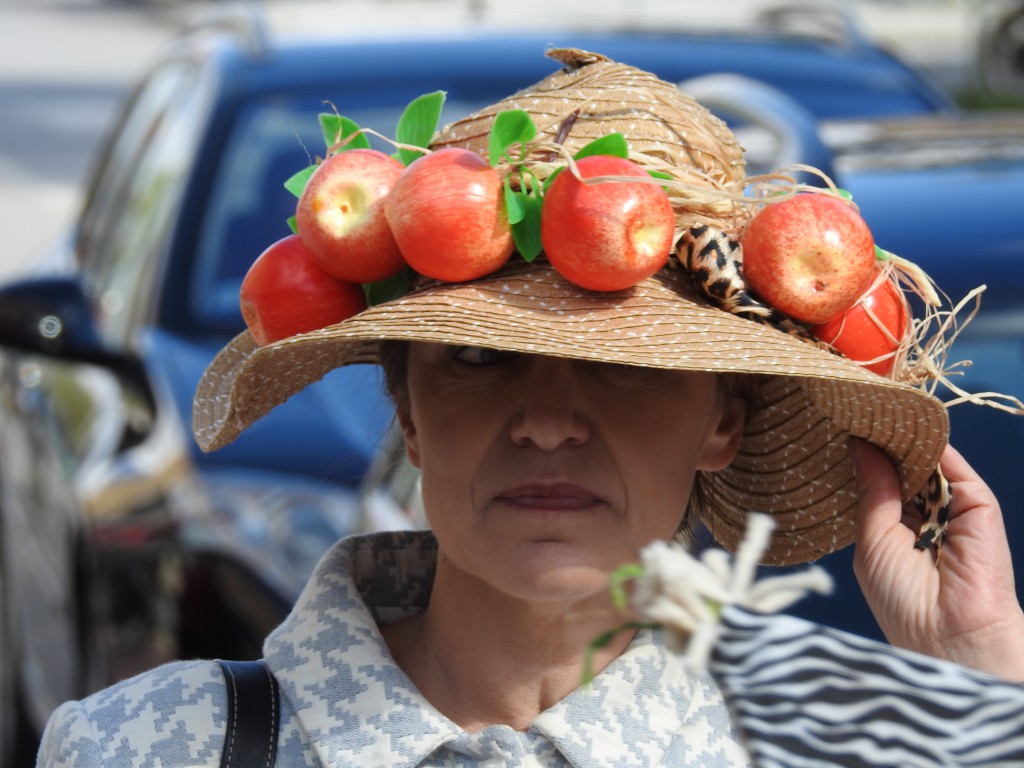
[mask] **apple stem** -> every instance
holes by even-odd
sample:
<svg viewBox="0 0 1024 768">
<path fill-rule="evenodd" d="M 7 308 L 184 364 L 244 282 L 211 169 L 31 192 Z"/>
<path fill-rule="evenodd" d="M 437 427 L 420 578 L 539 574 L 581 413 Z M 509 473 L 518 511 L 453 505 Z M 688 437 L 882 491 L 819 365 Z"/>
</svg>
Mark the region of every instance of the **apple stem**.
<svg viewBox="0 0 1024 768">
<path fill-rule="evenodd" d="M 578 118 L 581 111 L 577 108 L 565 118 L 561 124 L 554 140 L 556 144 L 564 144 L 565 141 Z"/>
<path fill-rule="evenodd" d="M 558 147 L 562 146 L 576 122 L 580 114 L 580 109 L 578 108 L 567 115 L 561 123 L 552 143 Z M 544 163 L 553 163 L 559 156 L 559 149 L 553 148 L 539 158 L 539 162 Z"/>
</svg>

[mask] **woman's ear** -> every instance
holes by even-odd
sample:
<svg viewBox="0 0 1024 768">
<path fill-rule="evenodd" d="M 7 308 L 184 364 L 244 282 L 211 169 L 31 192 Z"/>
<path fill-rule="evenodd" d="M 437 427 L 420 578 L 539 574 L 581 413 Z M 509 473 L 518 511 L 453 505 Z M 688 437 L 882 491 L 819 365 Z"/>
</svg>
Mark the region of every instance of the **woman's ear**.
<svg viewBox="0 0 1024 768">
<path fill-rule="evenodd" d="M 706 443 L 698 464 L 698 469 L 709 471 L 718 471 L 728 466 L 735 457 L 746 425 L 748 405 L 744 399 L 726 393 L 722 399 L 722 405 L 718 422 Z"/>
<path fill-rule="evenodd" d="M 417 468 L 421 468 L 418 440 L 418 434 L 411 413 L 411 408 L 408 397 L 401 397 L 396 403 L 396 417 L 403 436 L 406 454 L 411 464 Z"/>
</svg>

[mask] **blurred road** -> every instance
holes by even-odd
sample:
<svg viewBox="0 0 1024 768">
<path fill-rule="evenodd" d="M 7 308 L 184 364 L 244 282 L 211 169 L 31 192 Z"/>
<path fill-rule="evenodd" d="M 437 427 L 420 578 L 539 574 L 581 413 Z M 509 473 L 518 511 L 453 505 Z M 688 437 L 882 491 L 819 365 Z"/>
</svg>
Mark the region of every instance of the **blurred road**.
<svg viewBox="0 0 1024 768">
<path fill-rule="evenodd" d="M 77 2 L 56 3 L 44 1 L 0 4 L 0 230 L 5 234 L 0 253 L 0 279 L 24 269 L 64 227 L 77 208 L 79 186 L 85 178 L 99 138 L 114 118 L 115 108 L 126 88 L 141 72 L 159 44 L 173 32 L 161 14 L 130 7 Z"/>
<path fill-rule="evenodd" d="M 230 5 L 229 0 L 119 0 L 0 0 L 0 229 L 5 236 L 0 252 L 0 281 L 29 267 L 77 211 L 80 186 L 90 168 L 100 138 L 115 116 L 115 109 L 124 93 L 178 29 L 209 10 Z M 536 18 L 553 27 L 566 19 L 600 24 L 615 19 L 662 15 L 676 23 L 726 25 L 749 17 L 752 10 L 781 0 L 731 0 L 727 3 L 708 3 L 703 0 L 585 0 L 586 14 L 580 14 L 580 0 L 554 4 L 547 0 L 518 0 L 515 4 L 484 0 L 271 0 L 262 4 L 273 28 L 335 29 L 375 27 L 387 30 L 457 25 L 475 17 L 493 24 L 527 23 Z M 944 77 L 961 70 L 971 43 L 970 4 L 980 0 L 836 0 L 837 6 L 853 11 L 866 32 Z"/>
</svg>

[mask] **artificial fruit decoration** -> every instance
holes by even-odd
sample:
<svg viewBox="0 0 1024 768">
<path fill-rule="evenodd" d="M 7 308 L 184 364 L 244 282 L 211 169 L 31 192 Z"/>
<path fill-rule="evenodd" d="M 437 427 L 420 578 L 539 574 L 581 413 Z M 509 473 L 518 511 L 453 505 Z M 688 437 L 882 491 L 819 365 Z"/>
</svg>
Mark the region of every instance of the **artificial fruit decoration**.
<svg viewBox="0 0 1024 768">
<path fill-rule="evenodd" d="M 385 200 L 384 209 L 389 225 L 405 261 L 418 273 L 439 280 L 458 282 L 479 278 L 500 268 L 509 259 L 514 247 L 512 233 L 505 209 L 502 180 L 498 173 L 484 158 L 472 151 L 460 148 L 444 148 L 415 159 L 399 178 Z"/>
<path fill-rule="evenodd" d="M 359 284 L 337 279 L 322 268 L 297 235 L 288 235 L 269 246 L 252 264 L 243 280 L 240 291 L 240 304 L 243 318 L 254 340 L 261 346 L 301 333 L 312 331 L 342 321 L 366 308 L 366 299 L 362 288 Z"/>
<path fill-rule="evenodd" d="M 552 182 L 544 194 L 541 221 L 541 240 L 547 257 L 556 270 L 568 280 L 584 288 L 601 291 L 615 291 L 630 288 L 664 267 L 670 253 L 675 231 L 675 220 L 671 204 L 665 191 L 647 172 L 628 159 L 611 155 L 589 155 L 576 161 L 577 175 L 565 168 Z M 587 181 L 598 177 L 616 177 L 605 180 Z"/>
<path fill-rule="evenodd" d="M 307 182 L 296 207 L 296 225 L 303 242 L 325 270 L 338 278 L 359 283 L 383 280 L 398 273 L 406 264 L 388 225 L 382 202 L 405 169 L 399 161 L 374 149 L 351 149 L 327 157 L 316 169 Z"/>
<path fill-rule="evenodd" d="M 877 270 L 873 237 L 867 225 L 850 203 L 837 196 L 806 191 L 775 202 L 768 201 L 751 220 L 742 235 L 743 271 L 747 284 L 765 301 L 794 320 L 810 324 L 824 323 L 851 306 L 871 285 Z"/>
<path fill-rule="evenodd" d="M 829 344 L 848 358 L 864 364 L 865 368 L 886 377 L 892 372 L 898 356 L 898 352 L 911 327 L 911 313 L 904 293 L 895 281 L 884 276 L 879 269 L 876 279 L 865 293 L 849 308 L 825 323 L 813 326 L 811 330 L 816 337 Z"/>
</svg>

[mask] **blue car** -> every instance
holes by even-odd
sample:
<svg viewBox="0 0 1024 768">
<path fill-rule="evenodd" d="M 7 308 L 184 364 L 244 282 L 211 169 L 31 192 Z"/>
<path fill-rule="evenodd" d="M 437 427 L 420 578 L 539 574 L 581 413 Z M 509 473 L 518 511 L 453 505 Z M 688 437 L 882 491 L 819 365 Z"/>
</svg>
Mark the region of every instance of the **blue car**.
<svg viewBox="0 0 1024 768">
<path fill-rule="evenodd" d="M 202 456 L 191 437 L 191 401 L 200 373 L 229 338 L 243 328 L 238 306 L 238 288 L 247 267 L 267 245 L 285 235 L 295 201 L 282 183 L 323 150 L 316 114 L 334 110 L 387 134 L 410 99 L 442 87 L 448 92 L 444 121 L 467 113 L 542 78 L 556 66 L 542 54 L 548 45 L 583 47 L 694 86 L 724 72 L 771 95 L 761 115 L 741 115 L 735 124 L 786 132 L 786 124 L 758 118 L 798 116 L 805 126 L 846 119 L 959 119 L 950 99 L 898 60 L 856 38 L 845 43 L 763 31 L 713 35 L 572 32 L 364 42 L 267 42 L 262 35 L 195 34 L 176 43 L 134 90 L 94 169 L 81 214 L 41 273 L 0 288 L 0 756 L 6 766 L 57 705 L 167 660 L 193 656 L 244 658 L 258 655 L 263 636 L 284 617 L 315 560 L 334 540 L 367 524 L 362 489 L 392 418 L 374 369 L 357 367 L 334 372 L 278 409 L 226 449 Z M 904 168 L 893 173 L 843 168 L 837 153 L 834 167 L 884 233 L 880 242 L 926 264 L 920 244 L 932 237 L 940 279 L 957 218 L 890 219 L 894 193 L 919 201 L 939 190 L 928 171 Z M 1007 348 L 1021 367 L 1018 327 L 999 337 L 977 336 L 977 371 L 992 370 L 995 389 L 1005 380 Z M 935 204 L 981 205 L 990 193 L 1005 203 L 1003 188 L 976 192 L 980 179 L 962 166 L 962 194 L 936 195 Z M 997 228 L 969 241 L 951 270 L 991 257 Z M 1023 246 L 1007 235 L 1005 267 L 1018 267 Z M 995 430 L 971 417 L 953 433 Z M 1005 183 L 1019 186 L 1024 176 L 1018 162 Z M 998 270 L 995 291 L 1014 291 Z M 822 151 L 811 131 L 805 148 Z M 1003 452 L 987 465 L 1010 461 Z"/>
<path fill-rule="evenodd" d="M 923 267 L 955 305 L 980 286 L 978 314 L 959 331 L 943 364 L 950 384 L 968 393 L 998 393 L 1024 399 L 1024 232 L 1016 211 L 1024 191 L 1024 113 L 995 115 L 965 114 L 950 117 L 905 119 L 872 123 L 846 121 L 821 125 L 821 134 L 832 149 L 837 183 L 851 191 L 879 244 Z M 951 441 L 988 483 L 1001 503 L 1012 550 L 1024 552 L 1024 518 L 1017 514 L 1019 469 L 1024 450 L 1024 419 L 994 408 L 964 402 L 950 406 Z M 825 557 L 825 563 L 836 576 L 837 594 L 827 598 L 812 598 L 796 610 L 816 620 L 880 639 L 880 633 L 851 576 L 851 549 Z M 946 401 L 958 399 L 954 391 L 941 386 L 935 391 Z M 1024 567 L 1017 566 L 1018 594 L 1024 594 Z M 972 298 L 958 316 L 962 324 L 976 304 Z"/>
</svg>

